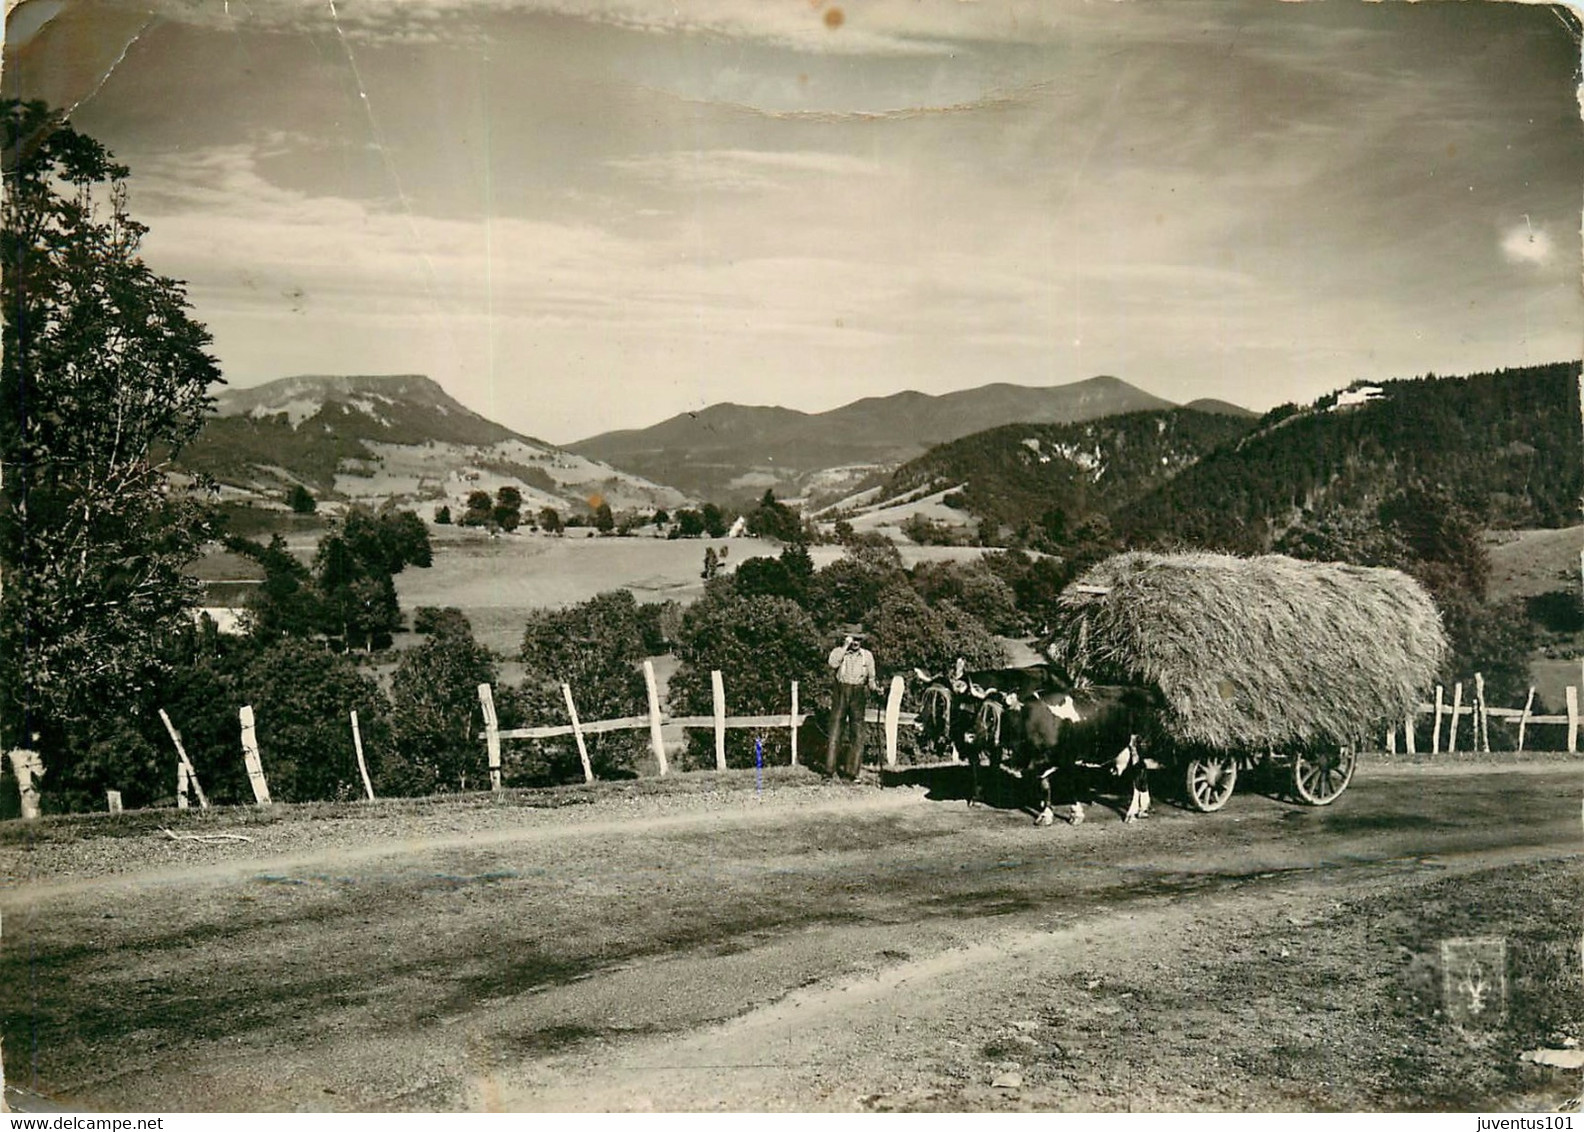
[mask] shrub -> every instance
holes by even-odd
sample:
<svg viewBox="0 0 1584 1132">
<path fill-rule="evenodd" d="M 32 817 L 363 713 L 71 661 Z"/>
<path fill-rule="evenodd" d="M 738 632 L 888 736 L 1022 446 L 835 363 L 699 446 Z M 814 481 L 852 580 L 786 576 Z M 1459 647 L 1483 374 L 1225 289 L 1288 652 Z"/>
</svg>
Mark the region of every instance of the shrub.
<svg viewBox="0 0 1584 1132">
<path fill-rule="evenodd" d="M 912 585 L 932 607 L 946 600 L 978 619 L 993 633 L 1014 635 L 1022 631 L 1026 619 L 1019 611 L 1014 590 L 984 563 L 920 563 L 912 572 Z"/>
<path fill-rule="evenodd" d="M 857 544 L 848 546 L 845 556 L 816 573 L 809 584 L 806 605 L 818 626 L 828 628 L 841 623 L 861 621 L 875 608 L 881 593 L 887 586 L 907 581 L 901 566 L 900 553 L 887 541 L 883 547 Z"/>
<path fill-rule="evenodd" d="M 280 801 L 311 801 L 360 796 L 363 790 L 356 764 L 348 712 L 358 710 L 365 747 L 376 763 L 383 744 L 387 704 L 376 683 L 345 657 L 314 643 L 287 639 L 271 645 L 248 663 L 239 681 L 242 699 L 253 706 L 262 761 L 273 798 Z"/>
<path fill-rule="evenodd" d="M 670 682 L 669 703 L 674 714 L 710 714 L 713 710 L 712 669 L 722 671 L 730 715 L 774 714 L 789 711 L 790 681 L 799 680 L 801 706 L 813 709 L 828 699 L 822 642 L 819 631 L 807 612 L 790 599 L 770 596 L 741 596 L 728 587 L 716 587 L 685 613 L 676 651 L 682 664 Z M 754 762 L 754 734 L 735 729 L 726 736 L 728 765 L 751 766 Z M 688 761 L 694 766 L 714 766 L 713 737 L 707 733 L 692 734 Z M 785 761 L 788 747 L 785 730 L 775 729 L 765 737 L 764 758 Z"/>
<path fill-rule="evenodd" d="M 911 586 L 891 585 L 880 594 L 874 611 L 867 623 L 870 633 L 870 644 L 884 683 L 885 674 L 910 671 L 915 666 L 934 672 L 950 667 L 959 655 L 967 660 L 969 668 L 994 668 L 1007 664 L 1007 652 L 982 623 L 947 600 L 931 608 Z"/>
<path fill-rule="evenodd" d="M 493 655 L 475 641 L 465 616 L 449 608 L 425 619 L 432 639 L 404 653 L 391 680 L 391 752 L 380 761 L 380 793 L 423 794 L 460 787 L 465 778 L 482 784 L 488 776 L 485 747 L 476 737 L 482 721 L 477 689 L 481 683 L 495 684 L 497 676 Z"/>
<path fill-rule="evenodd" d="M 1551 592 L 1530 597 L 1526 601 L 1526 611 L 1528 618 L 1551 633 L 1570 634 L 1584 631 L 1584 605 L 1577 590 Z"/>
<path fill-rule="evenodd" d="M 533 725 L 568 722 L 561 683 L 570 685 L 580 719 L 593 720 L 637 715 L 647 710 L 647 691 L 638 663 L 645 657 L 660 615 L 643 615 L 630 590 L 608 592 L 568 609 L 535 612 L 527 621 L 520 657 L 525 669 L 522 687 L 515 693 L 513 708 Z M 537 743 L 513 760 L 518 782 L 558 781 L 581 774 L 573 739 Z M 586 737 L 595 772 L 604 778 L 625 774 L 643 744 L 632 736 L 618 732 Z"/>
</svg>

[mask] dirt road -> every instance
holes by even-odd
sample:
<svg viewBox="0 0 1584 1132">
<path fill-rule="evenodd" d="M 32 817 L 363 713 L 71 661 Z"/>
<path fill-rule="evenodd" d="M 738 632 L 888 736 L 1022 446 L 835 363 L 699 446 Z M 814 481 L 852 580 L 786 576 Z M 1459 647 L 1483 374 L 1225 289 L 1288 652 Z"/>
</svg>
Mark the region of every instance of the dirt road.
<svg viewBox="0 0 1584 1132">
<path fill-rule="evenodd" d="M 1193 815 L 1168 807 L 1135 827 L 1100 809 L 1085 826 L 1035 830 L 1024 815 L 931 798 L 927 789 L 772 785 L 671 811 L 644 798 L 582 807 L 574 815 L 507 810 L 370 838 L 348 829 L 194 850 L 204 860 L 118 873 L 107 865 L 1 889 L 0 1005 L 9 1082 L 65 1102 L 110 1109 L 397 1109 L 1442 1108 L 1552 1107 L 1577 1091 L 1576 1075 L 1519 1062 L 1522 1050 L 1583 1039 L 1577 931 L 1582 775 L 1570 764 L 1364 769 L 1337 807 L 1313 811 L 1243 792 L 1219 815 Z M 1439 942 L 1479 934 L 1507 940 L 1505 1011 L 1458 1027 L 1443 1014 Z"/>
</svg>

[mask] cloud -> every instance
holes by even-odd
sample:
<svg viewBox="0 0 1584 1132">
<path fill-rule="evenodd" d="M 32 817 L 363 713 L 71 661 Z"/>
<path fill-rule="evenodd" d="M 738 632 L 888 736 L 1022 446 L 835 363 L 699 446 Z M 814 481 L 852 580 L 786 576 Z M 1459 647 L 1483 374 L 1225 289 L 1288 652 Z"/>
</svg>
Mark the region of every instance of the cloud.
<svg viewBox="0 0 1584 1132">
<path fill-rule="evenodd" d="M 1542 266 L 1551 262 L 1554 254 L 1553 243 L 1548 233 L 1542 228 L 1535 227 L 1526 219 L 1525 223 L 1513 226 L 1504 233 L 1500 241 L 1500 248 L 1508 263 L 1536 266 Z"/>
<path fill-rule="evenodd" d="M 607 166 L 632 175 L 646 183 L 684 191 L 762 192 L 788 189 L 809 178 L 857 178 L 877 175 L 882 169 L 877 161 L 829 152 L 714 149 L 651 154 L 632 158 L 612 159 Z"/>
</svg>

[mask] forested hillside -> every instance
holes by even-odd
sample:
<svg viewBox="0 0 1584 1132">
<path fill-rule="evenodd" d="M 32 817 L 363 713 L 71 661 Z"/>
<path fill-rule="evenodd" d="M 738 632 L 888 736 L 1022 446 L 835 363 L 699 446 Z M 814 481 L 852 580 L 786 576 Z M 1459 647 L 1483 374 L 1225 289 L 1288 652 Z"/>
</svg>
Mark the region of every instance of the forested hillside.
<svg viewBox="0 0 1584 1132">
<path fill-rule="evenodd" d="M 880 500 L 895 499 L 915 491 L 964 485 L 949 501 L 982 521 L 1038 541 L 1059 541 L 1087 517 L 1120 509 L 1182 472 L 1212 450 L 1249 432 L 1255 421 L 1227 414 L 1180 409 L 1128 413 L 1076 424 L 1015 424 L 987 430 L 936 448 L 897 470 L 885 487 Z"/>
<path fill-rule="evenodd" d="M 1584 487 L 1578 396 L 1579 362 L 1570 362 L 1461 377 L 1427 377 L 1353 387 L 1306 407 L 1285 405 L 1256 420 L 1186 409 L 1129 413 L 1071 425 L 1004 425 L 939 446 L 895 471 L 873 506 L 958 486 L 945 500 L 978 522 L 981 536 L 1061 552 L 1079 526 L 1099 522 L 1125 545 L 1188 545 L 1246 553 L 1267 552 L 1295 531 L 1342 516 L 1373 517 L 1383 503 L 1407 493 L 1432 493 L 1481 526 L 1496 528 L 1558 527 L 1577 520 Z"/>
<path fill-rule="evenodd" d="M 1329 515 L 1372 512 L 1398 492 L 1426 491 L 1445 496 L 1488 528 L 1553 527 L 1576 521 L 1584 484 L 1578 397 L 1578 361 L 1467 376 L 1393 381 L 1349 394 L 1326 396 L 1309 408 L 1284 407 L 1268 413 L 1246 437 L 1220 448 L 1111 517 L 1118 532 L 1136 543 L 1164 539 L 1242 552 L 1266 551 L 1294 527 Z"/>
</svg>

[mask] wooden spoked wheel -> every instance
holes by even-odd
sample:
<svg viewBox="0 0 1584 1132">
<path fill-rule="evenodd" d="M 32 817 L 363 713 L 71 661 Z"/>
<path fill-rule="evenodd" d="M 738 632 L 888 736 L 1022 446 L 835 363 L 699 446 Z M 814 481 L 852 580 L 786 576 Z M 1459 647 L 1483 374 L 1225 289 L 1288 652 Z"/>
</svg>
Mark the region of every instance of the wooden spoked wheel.
<svg viewBox="0 0 1584 1132">
<path fill-rule="evenodd" d="M 1312 752 L 1299 752 L 1293 756 L 1291 785 L 1297 798 L 1307 804 L 1317 806 L 1329 805 L 1339 797 L 1351 782 L 1356 764 L 1356 752 L 1351 746 Z"/>
<path fill-rule="evenodd" d="M 1186 762 L 1184 773 L 1185 797 L 1192 808 L 1200 812 L 1214 812 L 1223 808 L 1234 792 L 1238 774 L 1238 766 L 1235 758 L 1229 755 L 1205 755 Z"/>
</svg>

